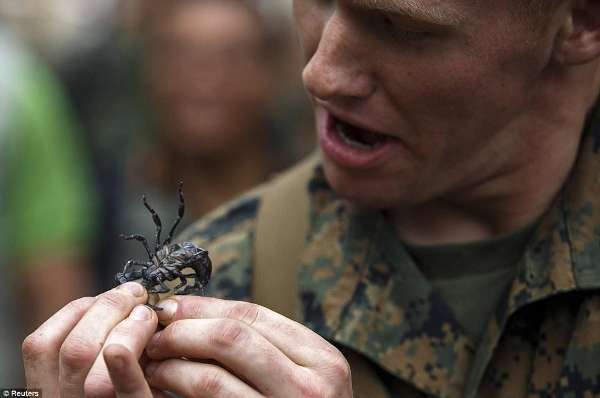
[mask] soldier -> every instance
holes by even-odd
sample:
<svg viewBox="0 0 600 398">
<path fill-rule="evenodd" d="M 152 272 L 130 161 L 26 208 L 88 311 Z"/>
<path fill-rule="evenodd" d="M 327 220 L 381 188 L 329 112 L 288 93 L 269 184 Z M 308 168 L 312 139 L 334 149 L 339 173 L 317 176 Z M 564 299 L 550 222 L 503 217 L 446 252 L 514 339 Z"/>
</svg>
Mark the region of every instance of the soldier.
<svg viewBox="0 0 600 398">
<path fill-rule="evenodd" d="M 183 237 L 209 249 L 216 268 L 210 294 L 228 299 L 181 297 L 164 301 L 158 317 L 167 328 L 154 334 L 158 316 L 141 306 L 147 296 L 138 284 L 128 284 L 98 297 L 80 299 L 60 311 L 23 343 L 28 384 L 65 397 L 84 394 L 150 397 L 153 389 L 188 396 L 235 397 L 483 397 L 600 397 L 600 290 L 598 193 L 600 189 L 599 122 L 593 112 L 600 85 L 600 2 L 561 0 L 437 1 L 295 0 L 295 15 L 306 60 L 303 79 L 314 103 L 321 156 L 223 208 L 191 228 Z M 144 350 L 152 360 L 141 369 L 137 360 Z M 264 303 L 282 314 L 245 301 Z"/>
</svg>

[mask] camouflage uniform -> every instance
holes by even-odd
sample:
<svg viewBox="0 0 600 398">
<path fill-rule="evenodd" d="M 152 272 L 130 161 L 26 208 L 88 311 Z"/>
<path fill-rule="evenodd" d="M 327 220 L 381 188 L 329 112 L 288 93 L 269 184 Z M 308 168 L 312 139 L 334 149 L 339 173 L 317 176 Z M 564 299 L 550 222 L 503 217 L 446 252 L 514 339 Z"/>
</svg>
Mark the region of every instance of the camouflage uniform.
<svg viewBox="0 0 600 398">
<path fill-rule="evenodd" d="M 600 245 L 600 122 L 593 123 L 584 136 L 575 169 L 550 210 L 545 214 L 518 265 L 518 274 L 489 321 L 481 342 L 471 341 L 439 294 L 434 291 L 379 214 L 362 212 L 332 192 L 319 166 L 308 184 L 311 218 L 310 229 L 298 277 L 304 324 L 336 344 L 359 352 L 377 365 L 379 375 L 394 397 L 476 397 L 585 398 L 600 397 Z M 261 199 L 259 193 L 252 193 L 220 209 L 188 230 L 183 236 L 210 250 L 216 268 L 208 294 L 231 299 L 251 301 L 254 232 Z"/>
</svg>

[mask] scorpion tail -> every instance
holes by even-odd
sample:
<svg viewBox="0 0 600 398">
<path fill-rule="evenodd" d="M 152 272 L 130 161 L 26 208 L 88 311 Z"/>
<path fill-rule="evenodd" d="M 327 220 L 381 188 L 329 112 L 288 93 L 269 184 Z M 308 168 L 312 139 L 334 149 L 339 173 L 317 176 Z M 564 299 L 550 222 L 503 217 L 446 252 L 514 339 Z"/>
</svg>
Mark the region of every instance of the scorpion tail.
<svg viewBox="0 0 600 398">
<path fill-rule="evenodd" d="M 184 215 L 185 209 L 185 204 L 183 192 L 183 183 L 184 182 L 180 181 L 178 191 L 179 197 L 179 201 L 178 216 L 175 221 L 164 243 L 166 245 L 170 244 L 174 233 L 177 227 L 181 221 Z"/>
</svg>

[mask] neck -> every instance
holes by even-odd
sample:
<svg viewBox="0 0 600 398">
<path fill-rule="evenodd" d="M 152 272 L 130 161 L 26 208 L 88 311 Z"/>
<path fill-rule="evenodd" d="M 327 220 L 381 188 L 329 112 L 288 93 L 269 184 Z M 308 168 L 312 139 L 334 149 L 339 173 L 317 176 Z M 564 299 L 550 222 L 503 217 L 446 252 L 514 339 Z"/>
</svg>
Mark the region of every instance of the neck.
<svg viewBox="0 0 600 398">
<path fill-rule="evenodd" d="M 513 232 L 533 223 L 550 208 L 575 163 L 587 114 L 592 107 L 598 94 L 597 90 L 589 87 L 598 87 L 599 80 L 596 65 L 589 66 L 563 76 L 552 84 L 546 84 L 529 108 L 508 127 L 505 136 L 519 137 L 519 148 L 509 162 L 470 183 L 427 202 L 414 206 L 391 209 L 388 216 L 400 238 L 407 242 L 420 245 L 431 245 L 483 240 Z M 593 66 L 595 82 L 590 82 L 590 70 Z"/>
</svg>

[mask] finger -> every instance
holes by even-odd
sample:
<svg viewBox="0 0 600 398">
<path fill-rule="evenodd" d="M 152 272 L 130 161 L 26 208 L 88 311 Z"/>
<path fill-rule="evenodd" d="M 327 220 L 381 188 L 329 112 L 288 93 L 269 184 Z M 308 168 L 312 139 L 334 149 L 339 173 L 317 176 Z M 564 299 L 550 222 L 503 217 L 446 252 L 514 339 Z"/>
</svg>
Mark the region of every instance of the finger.
<svg viewBox="0 0 600 398">
<path fill-rule="evenodd" d="M 151 390 L 153 397 L 154 398 L 173 398 L 173 396 L 166 393 L 157 389 L 152 388 Z"/>
<path fill-rule="evenodd" d="M 125 346 L 118 344 L 109 344 L 103 351 L 103 357 L 107 367 L 117 398 L 149 398 L 154 397 L 152 393 L 137 359 L 137 356 Z"/>
<path fill-rule="evenodd" d="M 58 396 L 58 382 L 59 368 L 58 364 L 60 347 L 67 336 L 95 301 L 93 297 L 86 297 L 71 302 L 52 316 L 24 340 L 22 347 L 24 366 L 28 388 L 42 388 L 50 396 Z"/>
<path fill-rule="evenodd" d="M 161 362 L 152 362 L 146 369 L 146 376 L 150 385 L 161 390 L 167 390 L 184 397 L 203 397 L 217 398 L 232 397 L 257 398 L 264 397 L 251 387 L 224 369 L 215 365 L 195 362 L 179 359 L 171 359 Z"/>
<path fill-rule="evenodd" d="M 99 296 L 94 303 L 69 334 L 60 348 L 59 361 L 59 381 L 61 398 L 81 397 L 84 393 L 83 386 L 85 378 L 101 349 L 107 336 L 114 327 L 129 314 L 135 305 L 144 303 L 146 299 L 145 289 L 137 283 L 126 283 Z"/>
<path fill-rule="evenodd" d="M 214 360 L 221 364 L 237 376 L 252 383 L 259 391 L 268 396 L 289 396 L 298 383 L 311 375 L 308 369 L 297 365 L 293 362 L 259 333 L 247 325 L 239 321 L 228 319 L 195 319 L 179 321 L 170 325 L 163 331 L 155 334 L 147 348 L 148 356 L 153 359 L 160 359 L 177 357 Z"/>
<path fill-rule="evenodd" d="M 165 310 L 158 313 L 159 322 L 167 324 L 184 319 L 213 319 L 226 318 L 240 321 L 250 326 L 261 334 L 294 362 L 302 366 L 313 366 L 318 362 L 318 358 L 323 355 L 341 355 L 337 349 L 320 336 L 303 325 L 287 318 L 267 308 L 252 303 L 237 301 L 222 300 L 213 298 L 196 296 L 174 296 L 158 304 Z"/>
<path fill-rule="evenodd" d="M 132 354 L 136 362 L 135 366 L 141 370 L 140 366 L 137 362 L 141 355 L 146 345 L 156 330 L 157 322 L 156 313 L 144 305 L 137 305 L 131 313 L 128 318 L 120 322 L 110 333 L 103 347 L 114 345 L 122 347 Z M 86 396 L 95 397 L 114 397 L 114 390 L 106 363 L 103 355 L 99 355 L 96 359 L 85 380 L 84 389 Z"/>
</svg>

